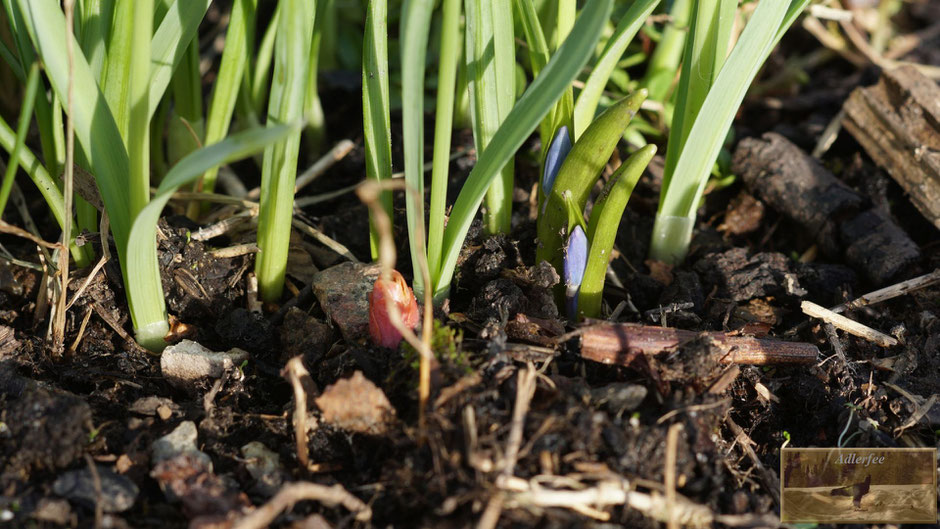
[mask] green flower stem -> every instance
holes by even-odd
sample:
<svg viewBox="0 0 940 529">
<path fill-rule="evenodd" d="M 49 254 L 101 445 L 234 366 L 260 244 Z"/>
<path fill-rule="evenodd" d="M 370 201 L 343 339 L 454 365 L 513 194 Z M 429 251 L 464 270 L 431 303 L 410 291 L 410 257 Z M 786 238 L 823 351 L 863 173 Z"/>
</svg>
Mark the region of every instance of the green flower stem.
<svg viewBox="0 0 940 529">
<path fill-rule="evenodd" d="M 580 288 L 578 306 L 578 319 L 600 317 L 604 283 L 616 236 L 625 207 L 639 178 L 656 152 L 655 145 L 647 145 L 630 156 L 612 176 L 595 204 L 589 221 L 587 234 L 590 247 L 584 275 Z"/>
</svg>

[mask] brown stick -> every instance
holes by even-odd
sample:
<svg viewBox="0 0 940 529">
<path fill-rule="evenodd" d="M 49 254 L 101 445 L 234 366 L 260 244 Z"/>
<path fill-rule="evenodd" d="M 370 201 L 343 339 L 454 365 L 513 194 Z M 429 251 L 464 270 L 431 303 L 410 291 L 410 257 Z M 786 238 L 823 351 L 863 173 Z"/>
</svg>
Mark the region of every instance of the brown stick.
<svg viewBox="0 0 940 529">
<path fill-rule="evenodd" d="M 821 320 L 831 324 L 835 327 L 854 335 L 873 342 L 882 347 L 892 347 L 898 345 L 897 339 L 875 330 L 856 321 L 843 316 L 809 301 L 802 301 L 801 306 L 804 313 L 810 316 Z"/>
<path fill-rule="evenodd" d="M 581 357 L 606 364 L 629 365 L 637 355 L 657 355 L 667 351 L 671 351 L 702 334 L 710 336 L 722 350 L 721 363 L 759 365 L 782 364 L 806 364 L 815 362 L 819 352 L 817 346 L 807 343 L 760 339 L 749 336 L 736 336 L 721 332 L 710 332 L 702 333 L 684 330 L 631 324 L 603 324 L 585 328 L 581 331 Z"/>
</svg>

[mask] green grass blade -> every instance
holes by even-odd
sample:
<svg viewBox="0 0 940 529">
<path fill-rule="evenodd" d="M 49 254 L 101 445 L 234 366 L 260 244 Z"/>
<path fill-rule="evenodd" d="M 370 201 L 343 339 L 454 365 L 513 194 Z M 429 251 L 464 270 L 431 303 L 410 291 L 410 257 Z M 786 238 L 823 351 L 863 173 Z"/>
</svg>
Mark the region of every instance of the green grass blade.
<svg viewBox="0 0 940 529">
<path fill-rule="evenodd" d="M 509 2 L 493 2 L 486 0 L 467 0 L 467 30 L 466 35 L 467 63 L 470 91 L 471 113 L 476 151 L 481 153 L 490 142 L 493 136 L 508 114 L 515 100 L 514 91 L 514 45 L 512 31 L 512 15 Z M 486 194 L 486 209 L 484 217 L 484 227 L 488 233 L 508 233 L 510 225 L 513 165 L 510 159 Z"/>
<path fill-rule="evenodd" d="M 100 79 L 104 64 L 107 51 L 107 46 L 111 30 L 111 23 L 114 11 L 114 0 L 83 0 L 80 20 L 81 32 L 80 39 L 81 47 L 94 75 Z"/>
<path fill-rule="evenodd" d="M 674 0 L 669 14 L 671 18 L 663 32 L 662 36 L 648 64 L 646 73 L 640 85 L 648 88 L 651 100 L 664 102 L 678 70 L 682 56 L 693 5 L 693 0 Z"/>
<path fill-rule="evenodd" d="M 110 218 L 111 229 L 120 255 L 124 254 L 130 226 L 130 215 L 126 194 L 126 179 L 129 172 L 129 163 L 122 139 L 104 96 L 100 91 L 91 69 L 81 53 L 75 52 L 74 57 L 74 95 L 72 116 L 75 127 L 75 133 L 94 172 L 97 183 Z M 68 64 L 65 37 L 71 33 L 66 31 L 64 16 L 56 0 L 17 0 L 30 36 L 44 63 L 46 72 L 57 95 L 62 98 L 68 93 Z M 74 49 L 79 49 L 76 41 Z"/>
<path fill-rule="evenodd" d="M 575 104 L 573 120 L 576 141 L 593 120 L 601 95 L 611 76 L 627 47 L 652 12 L 661 0 L 638 0 L 632 4 L 629 10 L 624 14 L 601 54 L 578 97 Z"/>
<path fill-rule="evenodd" d="M 224 140 L 191 153 L 172 168 L 161 183 L 154 197 L 135 218 L 128 247 L 126 272 L 128 276 L 127 285 L 129 306 L 138 343 L 152 351 L 161 351 L 165 345 L 163 339 L 168 330 L 164 297 L 157 261 L 156 246 L 156 232 L 157 222 L 165 205 L 176 190 L 194 180 L 211 168 L 250 156 L 279 141 L 284 141 L 288 136 L 299 134 L 300 124 L 251 130 L 233 135 Z M 145 304 L 135 303 L 139 300 L 148 300 Z"/>
<path fill-rule="evenodd" d="M 615 239 L 625 207 L 638 180 L 656 152 L 655 145 L 647 145 L 630 156 L 612 176 L 593 208 L 589 222 L 587 236 L 590 245 L 587 262 L 578 297 L 578 319 L 601 317 L 601 310 L 603 289 Z"/>
<path fill-rule="evenodd" d="M 760 2 L 709 92 L 688 135 L 688 140 L 679 158 L 668 188 L 662 193 L 650 252 L 652 258 L 674 263 L 682 260 L 687 252 L 696 208 L 721 145 L 749 86 L 776 42 L 783 23 L 791 17 L 790 2 Z"/>
<path fill-rule="evenodd" d="M 263 162 L 258 229 L 258 245 L 260 250 L 255 268 L 261 294 L 265 301 L 277 301 L 281 296 L 284 284 L 293 210 L 293 199 L 301 137 L 298 132 L 265 149 Z M 308 58 L 311 48 L 316 2 L 312 0 L 285 0 L 280 3 L 281 15 L 278 20 L 279 27 L 275 45 L 275 60 L 271 92 L 268 109 L 268 127 L 302 120 L 308 78 L 307 74 Z"/>
<path fill-rule="evenodd" d="M 335 24 L 335 7 L 330 0 L 318 2 L 307 72 L 308 77 L 307 90 L 305 97 L 305 114 L 307 121 L 307 127 L 304 133 L 305 139 L 305 148 L 313 154 L 318 155 L 324 151 L 327 139 L 327 134 L 325 117 L 318 91 L 318 78 L 321 55 L 321 44 L 326 44 L 326 38 L 335 28 L 330 24 Z M 333 14 L 333 20 L 329 20 L 328 14 Z M 336 69 L 334 65 L 330 65 L 329 69 Z"/>
<path fill-rule="evenodd" d="M 170 7 L 153 36 L 152 44 L 148 117 L 152 117 L 169 85 L 173 73 L 185 54 L 187 48 L 196 36 L 199 25 L 208 9 L 211 0 L 176 0 Z M 109 47 L 109 55 L 113 51 Z"/>
<path fill-rule="evenodd" d="M 367 178 L 379 181 L 391 178 L 392 166 L 389 94 L 387 6 L 387 0 L 369 0 L 364 39 L 362 80 L 363 90 L 363 127 Z M 374 223 L 370 220 L 370 243 L 371 255 L 374 260 L 378 258 L 379 235 L 374 227 Z M 380 201 L 388 217 L 392 219 L 392 194 L 385 190 L 380 196 Z"/>
<path fill-rule="evenodd" d="M 537 76 L 541 70 L 546 65 L 550 58 L 550 53 L 544 33 L 532 0 L 513 0 L 513 5 L 515 8 L 515 14 L 522 28 L 528 48 L 533 77 Z"/>
<path fill-rule="evenodd" d="M 448 178 L 449 161 L 456 83 L 456 77 L 460 52 L 460 39 L 459 24 L 461 12 L 461 0 L 443 0 L 441 38 L 435 122 L 434 147 L 432 160 L 431 196 L 430 200 L 428 242 L 429 269 L 432 278 L 439 272 L 441 263 Z"/>
<path fill-rule="evenodd" d="M 29 72 L 23 97 L 23 104 L 21 108 L 13 147 L 9 150 L 10 158 L 0 189 L 0 217 L 4 212 L 20 161 L 20 154 L 24 147 L 25 140 L 30 124 L 33 107 L 38 89 L 40 69 L 38 63 L 34 63 Z"/>
<path fill-rule="evenodd" d="M 680 74 L 673 120 L 670 127 L 663 179 L 662 190 L 667 189 L 680 154 L 688 137 L 689 132 L 704 101 L 727 56 L 733 22 L 736 15 L 737 0 L 699 0 L 696 4 L 685 49 L 682 70 Z"/>
<path fill-rule="evenodd" d="M 423 174 L 424 152 L 423 113 L 425 64 L 431 14 L 433 4 L 431 0 L 405 0 L 402 7 L 400 38 L 402 73 L 402 121 L 405 179 L 407 184 L 421 197 L 420 201 L 406 200 L 406 218 L 409 237 L 409 246 L 414 274 L 413 287 L 416 295 L 420 296 L 424 289 L 419 266 L 419 256 L 426 253 L 426 242 L 416 236 L 418 223 L 424 223 L 424 178 Z"/>
<path fill-rule="evenodd" d="M 589 0 L 583 9 L 570 35 L 515 105 L 504 123 L 496 133 L 488 148 L 481 153 L 476 164 L 463 187 L 454 206 L 445 231 L 442 268 L 435 280 L 435 298 L 440 299 L 448 294 L 459 253 L 474 216 L 482 201 L 487 188 L 500 169 L 513 155 L 575 78 L 590 56 L 598 37 L 611 10 L 612 0 Z"/>
<path fill-rule="evenodd" d="M 149 29 L 153 27 L 153 0 L 135 0 L 133 11 L 130 60 L 128 74 L 124 81 L 128 86 L 128 127 L 125 139 L 129 162 L 129 174 L 128 197 L 130 212 L 132 218 L 146 205 L 150 196 L 150 110 L 148 104 L 151 94 L 150 66 L 151 40 Z M 123 0 L 124 5 L 129 0 Z"/>
<path fill-rule="evenodd" d="M 279 25 L 280 11 L 280 2 L 263 36 L 257 54 L 254 70 L 251 79 L 251 101 L 254 107 L 255 114 L 260 115 L 264 110 L 264 104 L 269 92 L 271 71 L 273 63 L 275 39 Z"/>
<path fill-rule="evenodd" d="M 249 61 L 249 25 L 254 19 L 258 0 L 234 0 L 218 74 L 210 101 L 206 126 L 205 146 L 211 145 L 221 140 L 228 133 L 245 70 L 245 66 Z M 211 193 L 214 189 L 218 168 L 214 167 L 207 171 L 203 177 L 203 190 Z"/>
<path fill-rule="evenodd" d="M 167 154 L 169 165 L 174 164 L 188 154 L 204 144 L 205 120 L 203 113 L 203 105 L 202 82 L 199 70 L 199 56 L 198 41 L 193 40 L 187 48 L 181 61 L 172 77 L 170 86 L 173 97 L 173 110 L 168 128 L 167 139 Z"/>
</svg>

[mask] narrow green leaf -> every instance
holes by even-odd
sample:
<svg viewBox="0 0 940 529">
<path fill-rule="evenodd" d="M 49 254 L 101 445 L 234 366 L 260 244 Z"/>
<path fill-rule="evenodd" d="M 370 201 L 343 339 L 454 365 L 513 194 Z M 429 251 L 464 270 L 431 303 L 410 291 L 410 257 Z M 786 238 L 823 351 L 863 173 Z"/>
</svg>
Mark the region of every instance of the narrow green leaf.
<svg viewBox="0 0 940 529">
<path fill-rule="evenodd" d="M 252 34 L 248 25 L 254 21 L 258 0 L 235 0 L 233 4 L 218 73 L 210 101 L 206 126 L 205 145 L 211 145 L 225 137 L 229 129 L 247 64 L 250 59 L 248 52 L 250 45 L 248 38 Z M 203 178 L 203 191 L 213 192 L 218 171 L 217 167 L 207 171 Z"/>
<path fill-rule="evenodd" d="M 516 16 L 520 22 L 528 46 L 533 78 L 537 76 L 541 70 L 548 62 L 550 58 L 550 53 L 545 36 L 532 0 L 513 0 Z"/>
<path fill-rule="evenodd" d="M 120 255 L 124 256 L 130 225 L 130 220 L 125 181 L 129 172 L 129 163 L 122 139 L 104 96 L 98 89 L 97 82 L 76 41 L 74 47 L 74 80 L 73 120 L 76 136 L 92 169 L 110 219 L 111 229 Z M 71 33 L 66 31 L 64 16 L 56 0 L 17 0 L 30 36 L 43 61 L 48 76 L 55 92 L 60 97 L 65 97 L 68 89 L 69 72 L 65 39 Z"/>
<path fill-rule="evenodd" d="M 590 246 L 587 262 L 579 293 L 578 308 L 578 319 L 600 317 L 604 283 L 616 236 L 624 210 L 635 186 L 643 172 L 656 152 L 655 145 L 647 145 L 630 156 L 611 177 L 594 206 L 589 221 L 587 234 Z"/>
<path fill-rule="evenodd" d="M 83 0 L 80 20 L 81 34 L 80 39 L 81 47 L 94 75 L 100 79 L 104 64 L 114 11 L 114 0 Z"/>
<path fill-rule="evenodd" d="M 419 255 L 426 255 L 426 242 L 416 237 L 418 223 L 424 224 L 424 181 L 423 172 L 424 154 L 423 113 L 425 64 L 431 13 L 433 5 L 432 0 L 405 0 L 402 7 L 400 37 L 402 76 L 402 117 L 405 181 L 422 199 L 418 201 L 406 199 L 406 218 L 409 237 L 409 245 L 414 273 L 413 287 L 416 294 L 420 296 L 425 287 L 421 278 L 419 263 Z"/>
<path fill-rule="evenodd" d="M 392 166 L 389 96 L 387 0 L 369 0 L 364 39 L 362 83 L 363 87 L 363 127 L 367 178 L 379 181 L 391 178 Z M 370 221 L 370 244 L 372 259 L 378 259 L 379 235 L 374 226 L 374 222 Z M 385 190 L 380 196 L 382 206 L 389 218 L 392 219 L 392 194 Z"/>
<path fill-rule="evenodd" d="M 196 36 L 198 28 L 212 0 L 175 0 L 161 22 L 152 38 L 150 84 L 148 118 L 153 116 L 170 82 L 173 73 L 185 54 L 186 49 Z M 109 56 L 114 51 L 109 47 Z M 133 0 L 137 6 L 137 0 Z"/>
<path fill-rule="evenodd" d="M 687 125 L 693 123 L 709 91 L 723 64 L 728 52 L 732 28 L 737 8 L 737 0 L 699 0 L 695 7 L 685 50 L 682 69 L 677 90 L 676 104 L 669 132 L 668 145 L 664 170 L 662 189 L 667 189 L 677 161 L 687 139 L 691 127 Z"/>
<path fill-rule="evenodd" d="M 194 151 L 173 167 L 162 181 L 154 197 L 135 218 L 128 247 L 126 268 L 128 297 L 137 342 L 151 351 L 161 351 L 166 344 L 162 341 L 168 330 L 167 317 L 156 252 L 156 233 L 157 223 L 164 207 L 174 192 L 182 186 L 190 183 L 211 168 L 251 156 L 276 142 L 283 141 L 291 135 L 299 135 L 300 123 L 259 129 L 254 129 L 233 135 L 217 143 Z"/>
<path fill-rule="evenodd" d="M 693 4 L 693 0 L 674 0 L 669 12 L 671 20 L 667 23 L 660 40 L 648 64 L 646 73 L 640 84 L 649 90 L 651 100 L 664 102 L 676 76 L 682 56 Z"/>
<path fill-rule="evenodd" d="M 650 251 L 652 258 L 674 263 L 683 260 L 687 252 L 695 216 L 695 210 L 723 141 L 748 88 L 788 23 L 792 23 L 806 2 L 801 0 L 794 2 L 761 2 L 757 7 L 709 92 L 687 136 L 688 140 L 680 155 L 668 187 L 662 190 Z"/>
<path fill-rule="evenodd" d="M 504 123 L 494 136 L 487 149 L 481 153 L 475 166 L 463 187 L 454 206 L 445 231 L 443 260 L 441 270 L 435 280 L 435 299 L 441 299 L 448 294 L 459 253 L 474 216 L 482 201 L 486 190 L 501 168 L 513 155 L 535 128 L 576 76 L 587 61 L 610 12 L 612 0 L 588 0 L 571 33 L 536 79 L 532 83 L 513 108 Z"/>
<path fill-rule="evenodd" d="M 0 217 L 4 212 L 20 161 L 20 154 L 24 147 L 26 135 L 28 131 L 36 95 L 38 90 L 40 69 L 38 63 L 34 63 L 29 72 L 23 97 L 23 105 L 20 111 L 15 140 L 12 148 L 9 152 L 9 161 L 0 189 Z"/>
<path fill-rule="evenodd" d="M 627 47 L 652 12 L 661 0 L 638 0 L 632 4 L 629 10 L 624 14 L 606 45 L 578 97 L 575 105 L 573 118 L 575 130 L 574 140 L 577 140 L 589 124 L 593 121 L 600 97 L 611 76 Z"/>
<path fill-rule="evenodd" d="M 150 177 L 150 120 L 151 114 L 148 104 L 151 94 L 150 64 L 151 46 L 150 30 L 153 26 L 153 0 L 133 0 L 131 47 L 129 66 L 123 84 L 127 85 L 128 125 L 125 141 L 129 162 L 129 183 L 127 191 L 131 217 L 135 216 L 149 201 Z M 130 0 L 122 0 L 121 5 L 128 4 Z"/>
<path fill-rule="evenodd" d="M 279 27 L 280 7 L 279 3 L 263 36 L 257 54 L 254 71 L 251 80 L 251 100 L 256 114 L 263 113 L 265 101 L 267 97 L 270 85 L 271 70 L 273 62 L 275 39 Z"/>
<path fill-rule="evenodd" d="M 282 294 L 285 277 L 293 210 L 293 200 L 301 135 L 297 132 L 265 150 L 263 159 L 258 231 L 258 244 L 260 252 L 256 261 L 256 273 L 262 298 L 267 301 L 276 301 Z M 293 122 L 302 119 L 308 78 L 307 74 L 316 7 L 314 0 L 281 0 L 278 35 L 275 41 L 275 62 L 268 108 L 268 126 Z"/>
<path fill-rule="evenodd" d="M 443 0 L 441 38 L 435 122 L 434 147 L 432 162 L 431 195 L 429 213 L 428 246 L 428 265 L 433 278 L 440 270 L 444 228 L 450 150 L 456 83 L 460 44 L 459 24 L 461 12 L 461 0 Z"/>
<path fill-rule="evenodd" d="M 515 100 L 514 89 L 514 46 L 512 28 L 512 11 L 508 2 L 493 2 L 486 0 L 467 0 L 466 5 L 467 30 L 466 34 L 467 64 L 470 91 L 471 113 L 475 147 L 478 153 L 483 151 L 508 114 Z M 513 179 L 513 164 L 510 160 L 487 192 L 484 227 L 488 233 L 508 233 L 511 217 L 511 198 Z"/>
</svg>

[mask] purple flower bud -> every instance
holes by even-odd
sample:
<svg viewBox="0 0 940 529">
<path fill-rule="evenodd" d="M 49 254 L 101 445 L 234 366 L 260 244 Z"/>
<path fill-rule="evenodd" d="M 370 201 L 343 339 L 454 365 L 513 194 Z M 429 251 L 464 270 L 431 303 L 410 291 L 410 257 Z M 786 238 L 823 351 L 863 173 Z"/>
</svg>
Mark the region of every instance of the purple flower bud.
<svg viewBox="0 0 940 529">
<path fill-rule="evenodd" d="M 562 126 L 558 130 L 546 155 L 542 183 L 543 192 L 546 196 L 550 194 L 553 185 L 558 172 L 568 154 L 572 148 L 572 144 L 566 126 Z"/>
<path fill-rule="evenodd" d="M 566 290 L 566 303 L 569 317 L 576 317 L 578 294 L 584 274 L 588 255 L 588 243 L 586 235 L 580 225 L 576 225 L 569 236 L 564 249 L 563 272 Z"/>
</svg>

